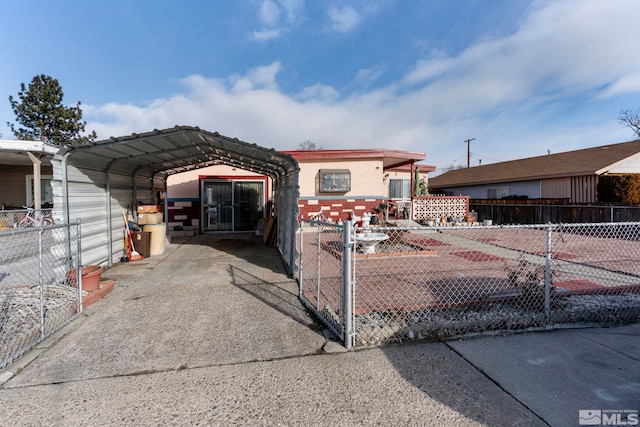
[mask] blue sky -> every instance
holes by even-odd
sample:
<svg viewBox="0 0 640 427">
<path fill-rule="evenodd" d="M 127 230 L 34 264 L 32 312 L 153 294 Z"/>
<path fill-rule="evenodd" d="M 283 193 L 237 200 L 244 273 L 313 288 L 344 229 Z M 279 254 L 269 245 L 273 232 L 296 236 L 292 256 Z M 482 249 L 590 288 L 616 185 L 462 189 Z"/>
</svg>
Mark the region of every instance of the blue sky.
<svg viewBox="0 0 640 427">
<path fill-rule="evenodd" d="M 0 132 L 3 138 L 13 138 L 5 122 L 15 120 L 7 99 L 38 74 L 50 75 L 60 81 L 67 106 L 81 100 L 87 129 L 96 131 L 99 139 L 188 124 L 267 147 L 295 150 L 306 139 L 325 149 L 387 148 L 426 152 L 427 162 L 441 169 L 453 165 L 467 165 L 467 139 L 473 138 L 471 165 L 572 150 L 635 139 L 632 132 L 615 121 L 621 109 L 640 107 L 639 0 L 526 1 L 522 0 L 459 0 L 455 1 L 345 0 L 125 1 L 17 0 L 4 3 L 0 39 Z"/>
</svg>

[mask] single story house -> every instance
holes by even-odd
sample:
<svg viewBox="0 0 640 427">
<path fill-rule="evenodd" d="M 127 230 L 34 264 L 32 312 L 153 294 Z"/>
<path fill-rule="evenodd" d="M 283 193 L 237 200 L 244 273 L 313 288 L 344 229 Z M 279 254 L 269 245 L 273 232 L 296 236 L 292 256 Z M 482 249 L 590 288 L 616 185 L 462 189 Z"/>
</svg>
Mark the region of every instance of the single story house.
<svg viewBox="0 0 640 427">
<path fill-rule="evenodd" d="M 599 177 L 606 174 L 617 174 L 640 173 L 640 139 L 627 142 L 540 156 L 453 170 L 429 179 L 429 192 L 434 193 L 468 196 L 472 199 L 499 199 L 510 196 L 524 196 L 531 199 L 545 198 L 554 199 L 567 199 L 572 203 L 591 203 L 597 201 L 597 187 Z"/>
<path fill-rule="evenodd" d="M 351 213 L 358 216 L 365 212 L 371 212 L 383 203 L 409 201 L 412 197 L 417 168 L 417 179 L 427 182 L 427 173 L 435 170 L 435 166 L 415 164 L 425 158 L 425 153 L 396 150 L 374 149 L 356 150 L 291 150 L 279 152 L 295 159 L 299 166 L 299 196 L 298 201 L 299 217 L 309 218 L 321 211 L 326 218 L 336 222 L 347 219 Z M 259 219 L 270 214 L 270 194 L 273 189 L 271 180 L 267 176 L 227 165 L 217 165 L 169 176 L 167 181 L 168 223 L 169 230 L 230 231 L 250 231 L 255 229 Z"/>
</svg>

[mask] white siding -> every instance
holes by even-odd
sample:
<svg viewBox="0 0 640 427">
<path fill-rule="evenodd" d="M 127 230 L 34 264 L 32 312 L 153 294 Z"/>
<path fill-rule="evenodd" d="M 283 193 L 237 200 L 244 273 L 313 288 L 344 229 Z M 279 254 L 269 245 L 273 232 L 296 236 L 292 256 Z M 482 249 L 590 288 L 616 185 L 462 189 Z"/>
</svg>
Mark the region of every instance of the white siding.
<svg viewBox="0 0 640 427">
<path fill-rule="evenodd" d="M 632 158 L 626 162 L 619 164 L 607 171 L 607 173 L 619 173 L 623 174 L 636 173 L 640 173 L 640 157 Z"/>
</svg>

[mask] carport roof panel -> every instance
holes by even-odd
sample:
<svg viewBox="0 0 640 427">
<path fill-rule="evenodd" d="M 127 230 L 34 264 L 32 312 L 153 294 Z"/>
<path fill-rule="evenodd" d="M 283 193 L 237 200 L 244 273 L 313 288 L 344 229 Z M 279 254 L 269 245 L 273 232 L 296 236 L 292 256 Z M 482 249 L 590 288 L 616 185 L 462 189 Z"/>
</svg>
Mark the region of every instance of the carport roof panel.
<svg viewBox="0 0 640 427">
<path fill-rule="evenodd" d="M 95 169 L 108 169 L 112 171 L 129 172 L 148 176 L 159 175 L 166 176 L 211 165 L 224 164 L 273 176 L 286 176 L 298 170 L 297 163 L 291 156 L 269 149 L 218 134 L 202 130 L 196 127 L 177 126 L 172 128 L 104 140 L 90 144 L 66 147 L 62 153 L 68 153 L 74 164 L 78 164 Z"/>
</svg>

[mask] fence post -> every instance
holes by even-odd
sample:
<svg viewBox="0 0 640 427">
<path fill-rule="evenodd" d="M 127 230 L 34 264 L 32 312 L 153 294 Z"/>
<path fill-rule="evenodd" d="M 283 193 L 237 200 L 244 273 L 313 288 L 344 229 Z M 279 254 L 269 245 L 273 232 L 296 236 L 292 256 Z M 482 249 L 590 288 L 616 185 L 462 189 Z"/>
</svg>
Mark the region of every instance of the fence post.
<svg viewBox="0 0 640 427">
<path fill-rule="evenodd" d="M 76 267 L 78 296 L 79 299 L 78 304 L 80 314 L 83 310 L 82 280 L 81 270 L 82 262 L 81 252 L 82 254 L 81 245 L 81 221 L 78 217 L 75 224 L 76 242 Z M 67 234 L 69 237 L 68 245 L 71 245 L 70 241 L 71 231 L 71 224 L 66 224 Z"/>
<path fill-rule="evenodd" d="M 353 293 L 351 275 L 351 256 L 353 248 L 353 242 L 351 241 L 352 225 L 350 220 L 344 221 L 343 238 L 343 248 L 342 255 L 343 259 L 342 278 L 342 285 L 343 339 L 346 350 L 351 350 L 353 338 L 352 311 L 352 297 Z"/>
<path fill-rule="evenodd" d="M 316 223 L 317 229 L 318 230 L 317 235 L 317 261 L 316 259 L 317 270 L 316 274 L 317 288 L 316 309 L 320 312 L 321 282 L 321 245 L 322 247 L 321 236 L 322 226 L 320 223 Z"/>
<path fill-rule="evenodd" d="M 39 281 L 40 315 L 40 328 L 41 338 L 45 338 L 45 312 L 44 289 L 43 266 L 43 236 L 44 230 L 41 226 L 38 232 L 38 277 Z"/>
<path fill-rule="evenodd" d="M 545 321 L 547 324 L 550 322 L 550 318 L 551 278 L 551 258 L 552 246 L 551 242 L 552 234 L 552 226 L 550 222 L 547 228 L 546 239 L 546 256 L 544 292 L 545 316 Z"/>
<path fill-rule="evenodd" d="M 300 224 L 300 244 L 299 259 L 300 261 L 298 275 L 298 283 L 299 297 L 303 296 L 302 284 L 303 282 L 303 276 L 304 254 L 303 244 L 304 242 L 303 238 L 304 234 L 304 219 L 301 219 Z"/>
</svg>

